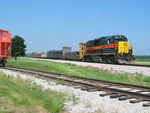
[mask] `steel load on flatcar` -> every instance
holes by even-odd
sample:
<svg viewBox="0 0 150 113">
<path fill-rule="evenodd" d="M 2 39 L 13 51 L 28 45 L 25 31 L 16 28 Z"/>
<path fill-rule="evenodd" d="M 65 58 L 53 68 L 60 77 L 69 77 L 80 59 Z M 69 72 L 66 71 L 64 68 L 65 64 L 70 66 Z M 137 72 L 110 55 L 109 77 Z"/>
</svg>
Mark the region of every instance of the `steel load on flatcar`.
<svg viewBox="0 0 150 113">
<path fill-rule="evenodd" d="M 47 58 L 54 59 L 62 59 L 63 55 L 63 51 L 61 50 L 56 50 L 58 51 L 54 50 L 50 50 L 52 51 L 48 51 L 47 54 Z"/>
</svg>

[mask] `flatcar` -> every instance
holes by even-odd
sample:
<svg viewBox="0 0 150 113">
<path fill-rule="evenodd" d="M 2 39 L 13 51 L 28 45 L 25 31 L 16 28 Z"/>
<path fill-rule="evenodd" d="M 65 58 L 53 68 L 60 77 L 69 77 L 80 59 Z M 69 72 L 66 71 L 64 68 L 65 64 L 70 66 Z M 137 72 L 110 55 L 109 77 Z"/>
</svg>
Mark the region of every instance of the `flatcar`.
<svg viewBox="0 0 150 113">
<path fill-rule="evenodd" d="M 79 60 L 79 51 L 74 51 L 76 52 L 67 52 L 63 55 L 63 59 L 68 60 Z"/>
<path fill-rule="evenodd" d="M 54 59 L 62 59 L 63 57 L 63 51 L 61 50 L 50 50 L 52 51 L 48 51 L 47 54 L 47 58 Z"/>
<path fill-rule="evenodd" d="M 11 43 L 12 45 L 11 37 L 11 33 L 8 31 L 4 30 L 0 30 L 0 64 L 2 64 L 2 66 L 6 66 L 5 65 L 7 61 L 7 59 L 11 58 Z"/>
<path fill-rule="evenodd" d="M 100 38 L 93 40 L 91 40 L 85 43 L 80 43 L 80 59 L 83 61 L 95 62 L 112 63 L 125 63 L 134 60 L 134 57 L 132 48 L 130 43 L 126 37 L 122 35 L 115 35 L 111 36 L 101 37 Z"/>
</svg>

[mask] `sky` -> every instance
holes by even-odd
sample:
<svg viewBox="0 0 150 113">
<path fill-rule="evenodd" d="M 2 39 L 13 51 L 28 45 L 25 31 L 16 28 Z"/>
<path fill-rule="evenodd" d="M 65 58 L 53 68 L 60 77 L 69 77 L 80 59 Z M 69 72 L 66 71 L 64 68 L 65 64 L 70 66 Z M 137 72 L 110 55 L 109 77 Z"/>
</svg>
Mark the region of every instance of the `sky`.
<svg viewBox="0 0 150 113">
<path fill-rule="evenodd" d="M 0 29 L 9 30 L 12 34 L 12 36 L 18 35 L 24 38 L 25 42 L 27 46 L 27 53 L 36 52 L 46 52 L 49 50 L 61 50 L 63 46 L 71 46 L 74 51 L 78 51 L 80 42 L 86 42 L 90 40 L 104 36 L 118 35 L 122 35 L 126 36 L 132 45 L 134 49 L 134 53 L 137 55 L 150 55 L 150 0 L 0 0 Z"/>
</svg>

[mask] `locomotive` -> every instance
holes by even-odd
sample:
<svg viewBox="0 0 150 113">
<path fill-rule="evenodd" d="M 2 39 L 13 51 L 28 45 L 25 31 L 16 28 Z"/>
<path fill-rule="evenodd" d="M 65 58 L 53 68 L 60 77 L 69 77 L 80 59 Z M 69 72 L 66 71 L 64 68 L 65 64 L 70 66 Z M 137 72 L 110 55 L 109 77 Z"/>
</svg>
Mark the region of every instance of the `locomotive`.
<svg viewBox="0 0 150 113">
<path fill-rule="evenodd" d="M 2 66 L 6 66 L 5 65 L 7 61 L 7 59 L 11 58 L 11 42 L 12 44 L 11 39 L 11 33 L 8 31 L 4 30 L 0 30 L 0 64 L 2 64 Z"/>
<path fill-rule="evenodd" d="M 43 57 L 43 58 L 58 59 L 71 60 L 75 60 L 91 62 L 95 62 L 110 63 L 124 63 L 129 62 L 135 59 L 133 54 L 133 50 L 131 45 L 127 38 L 125 36 L 121 35 L 115 35 L 111 36 L 102 37 L 92 40 L 88 41 L 85 43 L 80 43 L 79 46 L 79 51 L 77 51 L 71 52 L 71 47 L 63 47 L 63 49 L 61 50 L 54 50 L 48 51 L 46 57 Z M 35 57 L 39 54 L 37 52 L 37 55 L 33 54 L 33 57 Z M 42 58 L 42 54 L 41 53 L 41 58 Z"/>
<path fill-rule="evenodd" d="M 111 36 L 101 37 L 100 38 L 93 40 L 91 40 L 85 43 L 80 43 L 80 52 L 79 50 L 80 55 L 80 59 L 83 61 L 95 62 L 112 63 L 125 63 L 131 61 L 135 59 L 133 54 L 133 50 L 131 45 L 130 44 L 130 43 L 126 37 L 122 35 L 115 35 Z"/>
</svg>

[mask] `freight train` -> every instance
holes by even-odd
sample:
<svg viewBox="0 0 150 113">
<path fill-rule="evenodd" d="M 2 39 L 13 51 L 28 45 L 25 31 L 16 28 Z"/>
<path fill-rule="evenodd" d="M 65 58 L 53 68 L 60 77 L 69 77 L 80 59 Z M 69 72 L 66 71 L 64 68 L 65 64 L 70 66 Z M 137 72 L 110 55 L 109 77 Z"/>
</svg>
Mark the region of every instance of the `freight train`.
<svg viewBox="0 0 150 113">
<path fill-rule="evenodd" d="M 77 60 L 90 62 L 94 62 L 111 63 L 125 63 L 134 60 L 134 56 L 132 47 L 130 44 L 130 43 L 126 37 L 122 35 L 115 35 L 111 36 L 102 37 L 92 40 L 88 41 L 85 43 L 80 43 L 79 46 L 79 51 L 73 52 L 71 52 L 71 47 L 63 47 L 63 50 L 59 51 L 48 51 L 47 54 L 46 58 L 55 59 L 60 59 L 73 60 Z M 33 56 L 34 58 L 34 55 Z"/>
<path fill-rule="evenodd" d="M 7 61 L 7 59 L 11 58 L 11 42 L 12 44 L 11 39 L 11 33 L 8 31 L 4 30 L 0 30 L 0 64 L 2 64 L 2 66 L 6 66 L 5 65 Z"/>
</svg>

